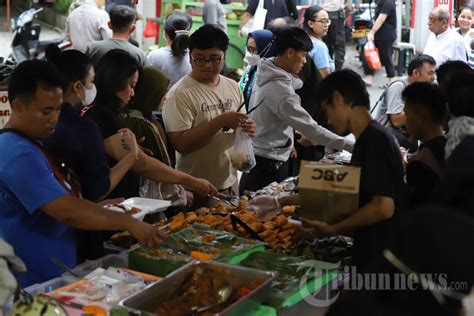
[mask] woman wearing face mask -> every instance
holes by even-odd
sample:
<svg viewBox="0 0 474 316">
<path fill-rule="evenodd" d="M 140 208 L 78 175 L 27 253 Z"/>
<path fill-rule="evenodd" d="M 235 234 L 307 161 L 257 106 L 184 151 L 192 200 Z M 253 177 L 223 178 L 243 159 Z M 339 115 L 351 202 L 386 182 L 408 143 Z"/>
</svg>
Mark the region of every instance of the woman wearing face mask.
<svg viewBox="0 0 474 316">
<path fill-rule="evenodd" d="M 471 69 L 474 65 L 473 63 L 474 61 L 474 49 L 471 47 L 474 40 L 474 10 L 469 7 L 464 7 L 460 9 L 457 21 L 458 21 L 459 27 L 457 31 L 464 39 L 465 46 L 469 56 L 468 60 L 470 61 Z"/>
<path fill-rule="evenodd" d="M 274 36 L 272 32 L 268 30 L 260 30 L 249 33 L 247 43 L 244 61 L 247 65 L 241 78 L 239 85 L 244 95 L 245 104 L 248 111 L 248 108 L 252 91 L 254 79 L 258 64 L 261 58 L 268 58 L 276 56 L 273 44 L 273 40 Z"/>
<path fill-rule="evenodd" d="M 98 64 L 94 81 L 97 87 L 97 95 L 93 105 L 83 111 L 83 115 L 94 120 L 100 129 L 106 153 L 109 158 L 109 165 L 114 165 L 126 155 L 117 136 L 116 131 L 121 129 L 124 125 L 123 120 L 127 111 L 127 106 L 134 94 L 134 90 L 139 77 L 139 66 L 133 57 L 125 51 L 116 49 L 107 53 Z M 109 197 L 123 197 L 127 198 L 139 196 L 140 176 L 157 182 L 179 184 L 189 188 L 199 194 L 206 195 L 210 194 L 217 195 L 217 191 L 207 180 L 195 178 L 185 173 L 173 169 L 156 159 L 139 150 L 137 159 L 131 169 L 119 184 Z"/>
<path fill-rule="evenodd" d="M 181 12 L 175 12 L 166 17 L 164 27 L 164 35 L 167 45 L 168 46 L 153 51 L 148 54 L 148 65 L 149 65 L 162 71 L 170 80 L 168 88 L 170 88 L 179 80 L 186 75 L 191 72 L 191 66 L 189 56 L 189 31 L 192 25 L 192 20 L 190 16 Z"/>
<path fill-rule="evenodd" d="M 96 89 L 93 81 L 95 76 L 93 67 L 86 55 L 76 50 L 68 50 L 61 53 L 57 46 L 49 46 L 47 52 L 47 59 L 55 64 L 64 78 L 63 93 L 64 102 L 53 137 L 46 142 L 45 146 L 53 155 L 64 160 L 66 164 L 75 172 L 81 185 L 83 198 L 93 201 L 99 201 L 112 191 L 133 164 L 138 153 L 138 148 L 134 135 L 129 131 L 117 134 L 127 153 L 116 166 L 110 169 L 105 158 L 104 147 L 98 128 L 91 120 L 80 116 L 80 111 L 83 106 L 91 104 L 94 100 L 96 95 Z"/>
<path fill-rule="evenodd" d="M 63 102 L 59 118 L 53 136 L 44 143 L 44 147 L 56 158 L 63 161 L 76 174 L 80 184 L 83 198 L 96 202 L 100 201 L 114 189 L 135 162 L 138 152 L 138 147 L 135 137 L 131 131 L 125 130 L 117 135 L 123 149 L 126 153 L 114 167 L 110 169 L 105 154 L 104 144 L 97 125 L 92 121 L 80 116 L 81 107 L 93 103 L 96 95 L 96 91 L 94 83 L 94 69 L 88 57 L 84 54 L 75 50 L 68 50 L 61 53 L 57 46 L 52 45 L 47 48 L 46 55 L 48 60 L 56 65 L 63 78 Z M 104 255 L 103 246 L 103 232 L 98 232 L 77 230 L 77 254 L 78 262 L 95 259 Z"/>
<path fill-rule="evenodd" d="M 327 12 L 321 7 L 316 5 L 306 9 L 304 16 L 303 28 L 307 32 L 311 39 L 313 44 L 313 48 L 308 55 L 313 61 L 316 66 L 319 70 L 323 78 L 327 76 L 335 70 L 334 61 L 331 59 L 327 45 L 321 39 L 327 34 L 331 21 Z"/>
</svg>

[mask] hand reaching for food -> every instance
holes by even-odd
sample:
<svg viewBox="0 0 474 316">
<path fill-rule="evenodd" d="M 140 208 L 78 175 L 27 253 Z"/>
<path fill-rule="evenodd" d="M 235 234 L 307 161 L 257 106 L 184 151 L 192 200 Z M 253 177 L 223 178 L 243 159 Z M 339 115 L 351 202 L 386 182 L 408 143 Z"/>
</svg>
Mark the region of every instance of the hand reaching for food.
<svg viewBox="0 0 474 316">
<path fill-rule="evenodd" d="M 273 218 L 280 210 L 280 205 L 278 201 L 278 196 L 271 196 L 265 195 L 263 196 L 258 196 L 251 200 L 248 206 L 248 210 L 256 212 L 257 218 L 262 221 L 267 221 Z"/>
</svg>

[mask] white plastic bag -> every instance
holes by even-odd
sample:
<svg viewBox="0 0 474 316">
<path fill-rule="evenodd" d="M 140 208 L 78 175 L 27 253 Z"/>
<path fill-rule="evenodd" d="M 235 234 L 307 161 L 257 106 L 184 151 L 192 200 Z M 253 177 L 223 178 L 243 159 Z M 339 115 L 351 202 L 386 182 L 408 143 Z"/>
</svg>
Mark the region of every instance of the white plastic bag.
<svg viewBox="0 0 474 316">
<path fill-rule="evenodd" d="M 267 13 L 267 9 L 264 9 L 264 0 L 259 0 L 258 6 L 255 13 L 253 17 L 249 19 L 249 21 L 242 27 L 241 32 L 242 36 L 247 37 L 249 33 L 258 30 L 260 30 L 264 29 L 265 22 Z"/>
<path fill-rule="evenodd" d="M 235 169 L 246 173 L 250 171 L 256 164 L 255 157 L 251 140 L 247 133 L 243 132 L 240 127 L 235 132 L 235 136 L 233 148 L 231 149 L 230 156 L 232 164 Z"/>
</svg>

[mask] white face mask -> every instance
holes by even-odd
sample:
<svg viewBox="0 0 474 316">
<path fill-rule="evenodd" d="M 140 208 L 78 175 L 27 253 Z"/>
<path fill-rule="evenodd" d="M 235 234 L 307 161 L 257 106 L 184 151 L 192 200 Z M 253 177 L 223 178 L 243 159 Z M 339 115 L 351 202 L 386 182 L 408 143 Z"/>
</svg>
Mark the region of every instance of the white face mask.
<svg viewBox="0 0 474 316">
<path fill-rule="evenodd" d="M 258 65 L 258 64 L 260 60 L 260 56 L 257 54 L 253 54 L 246 50 L 244 60 L 249 66 L 254 66 Z"/>
<path fill-rule="evenodd" d="M 88 89 L 86 88 L 84 84 L 81 83 L 85 90 L 85 97 L 84 99 L 81 97 L 79 93 L 77 93 L 78 96 L 81 100 L 83 106 L 87 106 L 91 104 L 92 104 L 96 97 L 97 92 L 96 88 L 94 84 L 92 84 L 92 88 Z"/>
</svg>

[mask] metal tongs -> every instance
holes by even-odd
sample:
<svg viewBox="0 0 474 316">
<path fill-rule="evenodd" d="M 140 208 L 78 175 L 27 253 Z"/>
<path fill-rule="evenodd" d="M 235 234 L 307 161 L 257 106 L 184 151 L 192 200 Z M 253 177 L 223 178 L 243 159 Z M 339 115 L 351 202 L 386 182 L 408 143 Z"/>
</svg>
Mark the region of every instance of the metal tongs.
<svg viewBox="0 0 474 316">
<path fill-rule="evenodd" d="M 236 206 L 236 208 L 239 204 L 236 202 L 232 200 L 236 198 L 236 197 L 224 195 L 225 194 L 219 194 L 219 196 L 215 196 L 209 195 L 207 197 L 225 205 L 232 206 Z"/>
</svg>

